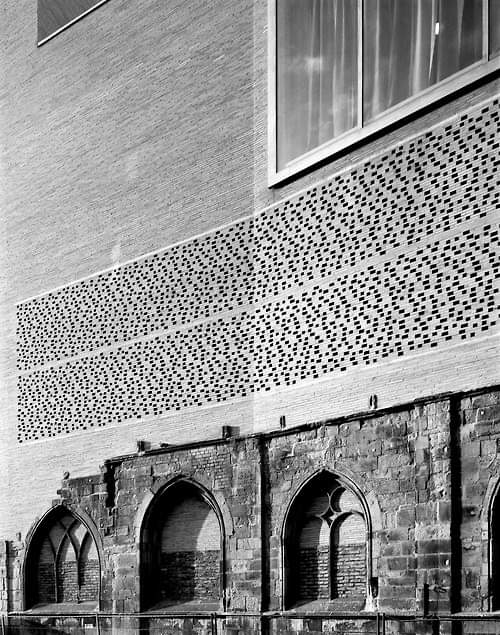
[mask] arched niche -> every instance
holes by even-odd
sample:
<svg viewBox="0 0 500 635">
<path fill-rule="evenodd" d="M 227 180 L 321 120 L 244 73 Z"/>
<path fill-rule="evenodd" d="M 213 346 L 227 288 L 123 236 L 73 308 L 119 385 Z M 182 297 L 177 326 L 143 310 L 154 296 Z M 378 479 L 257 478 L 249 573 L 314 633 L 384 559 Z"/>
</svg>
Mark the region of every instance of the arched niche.
<svg viewBox="0 0 500 635">
<path fill-rule="evenodd" d="M 481 609 L 488 611 L 500 611 L 500 480 L 497 474 L 490 477 L 486 490 L 480 517 L 481 537 L 482 544 L 481 555 L 481 574 L 480 579 Z"/>
<path fill-rule="evenodd" d="M 100 556 L 94 535 L 82 517 L 61 504 L 49 511 L 37 524 L 29 537 L 24 568 L 24 603 L 26 609 L 46 607 L 56 604 L 58 612 L 65 607 L 69 610 L 76 604 L 80 605 L 84 604 L 86 609 L 93 610 L 99 607 L 101 571 Z"/>
<path fill-rule="evenodd" d="M 284 599 L 284 609 L 312 604 L 343 610 L 360 610 L 366 607 L 371 599 L 372 560 L 371 537 L 372 531 L 368 507 L 360 492 L 350 480 L 324 469 L 306 481 L 293 499 L 287 511 L 282 531 Z"/>
<path fill-rule="evenodd" d="M 203 487 L 191 480 L 180 478 L 168 484 L 156 494 L 146 512 L 140 532 L 141 567 L 141 610 L 178 610 L 181 605 L 186 610 L 218 610 L 223 608 L 224 566 L 224 532 L 221 514 L 212 496 Z"/>
<path fill-rule="evenodd" d="M 493 611 L 500 611 L 500 491 L 497 487 L 497 491 L 493 501 L 491 512 L 490 531 L 491 570 L 492 608 Z"/>
<path fill-rule="evenodd" d="M 485 509 L 487 513 L 483 529 L 483 535 L 487 541 L 487 549 L 484 549 L 488 556 L 487 569 L 487 576 L 483 588 L 483 597 L 488 598 L 488 608 L 492 611 L 500 611 L 500 481 L 496 479 L 491 481 L 486 494 Z"/>
</svg>

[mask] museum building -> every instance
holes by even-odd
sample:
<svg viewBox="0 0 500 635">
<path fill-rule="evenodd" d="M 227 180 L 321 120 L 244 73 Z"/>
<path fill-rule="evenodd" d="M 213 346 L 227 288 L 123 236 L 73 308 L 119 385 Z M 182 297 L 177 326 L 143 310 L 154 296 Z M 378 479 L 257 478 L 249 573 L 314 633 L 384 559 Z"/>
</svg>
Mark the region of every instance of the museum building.
<svg viewBox="0 0 500 635">
<path fill-rule="evenodd" d="M 374 633 L 500 633 L 500 367 L 498 353 L 500 4 L 493 0 L 101 0 L 3 0 L 0 113 L 1 210 L 0 443 L 0 632 L 29 632 L 41 623 L 48 633 Z"/>
</svg>

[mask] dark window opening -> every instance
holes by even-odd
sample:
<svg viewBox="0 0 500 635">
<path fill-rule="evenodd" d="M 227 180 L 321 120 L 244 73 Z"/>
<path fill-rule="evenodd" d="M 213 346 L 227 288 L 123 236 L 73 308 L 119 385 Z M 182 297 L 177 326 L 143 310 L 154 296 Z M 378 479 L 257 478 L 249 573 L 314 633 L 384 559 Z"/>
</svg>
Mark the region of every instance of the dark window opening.
<svg viewBox="0 0 500 635">
<path fill-rule="evenodd" d="M 153 505 L 145 520 L 142 536 L 142 608 L 166 609 L 182 605 L 198 610 L 219 610 L 222 593 L 222 565 L 221 528 L 218 515 L 201 490 L 190 483 L 182 481 L 166 490 Z"/>
<path fill-rule="evenodd" d="M 491 581 L 492 603 L 492 610 L 496 611 L 500 610 L 500 492 L 498 492 L 493 502 L 492 511 L 490 532 L 491 548 Z"/>
<path fill-rule="evenodd" d="M 367 587 L 367 527 L 363 507 L 358 497 L 332 474 L 324 472 L 306 485 L 295 500 L 290 511 L 285 532 L 285 548 L 286 608 L 312 603 L 317 605 L 335 603 L 339 609 L 358 610 L 364 607 Z"/>
<path fill-rule="evenodd" d="M 95 607 L 99 597 L 100 567 L 97 549 L 94 540 L 85 525 L 67 510 L 59 509 L 51 513 L 38 529 L 31 543 L 28 555 L 26 569 L 26 604 L 28 608 L 59 604 L 70 604 L 90 603 Z"/>
</svg>

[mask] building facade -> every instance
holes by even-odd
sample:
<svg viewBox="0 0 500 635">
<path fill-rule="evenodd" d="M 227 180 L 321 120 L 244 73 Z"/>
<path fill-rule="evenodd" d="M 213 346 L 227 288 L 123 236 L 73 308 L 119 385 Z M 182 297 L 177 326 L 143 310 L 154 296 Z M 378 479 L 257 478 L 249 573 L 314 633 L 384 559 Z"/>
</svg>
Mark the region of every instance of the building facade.
<svg viewBox="0 0 500 635">
<path fill-rule="evenodd" d="M 116 632 L 136 631 L 146 618 L 151 633 L 170 619 L 170 632 L 326 632 L 336 619 L 338 628 L 375 632 L 382 613 L 407 620 L 405 628 L 431 632 L 417 620 L 439 613 L 445 633 L 453 616 L 474 615 L 476 634 L 500 606 L 500 380 L 497 331 L 499 108 L 498 6 L 491 0 L 412 2 L 245 1 L 187 2 L 150 0 L 52 3 L 6 0 L 2 7 L 1 165 L 2 229 L 0 607 L 14 626 L 45 615 L 81 615 L 71 628 L 91 628 L 88 615 L 100 614 Z"/>
</svg>

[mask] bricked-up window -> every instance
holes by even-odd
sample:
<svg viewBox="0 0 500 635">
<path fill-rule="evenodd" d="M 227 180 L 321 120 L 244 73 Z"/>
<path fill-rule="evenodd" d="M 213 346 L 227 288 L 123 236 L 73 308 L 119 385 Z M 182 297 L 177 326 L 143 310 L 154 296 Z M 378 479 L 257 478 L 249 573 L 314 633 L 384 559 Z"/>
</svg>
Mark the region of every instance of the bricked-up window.
<svg viewBox="0 0 500 635">
<path fill-rule="evenodd" d="M 270 182 L 277 182 L 431 103 L 498 68 L 499 34 L 497 0 L 274 0 L 275 38 L 275 58 L 271 65 L 275 80 L 274 105 L 270 138 Z"/>
<path fill-rule="evenodd" d="M 287 606 L 291 606 L 318 601 L 343 603 L 344 608 L 362 608 L 366 598 L 367 584 L 367 553 L 368 546 L 366 521 L 361 500 L 332 474 L 325 472 L 307 484 L 295 500 L 288 516 L 285 542 L 286 548 Z"/>
<path fill-rule="evenodd" d="M 37 41 L 39 46 L 73 24 L 99 6 L 108 1 L 106 0 L 38 0 L 37 14 L 38 22 L 38 36 Z"/>
<path fill-rule="evenodd" d="M 142 601 L 145 609 L 153 605 L 157 608 L 166 608 L 188 603 L 200 608 L 216 610 L 220 607 L 222 580 L 221 524 L 213 505 L 202 491 L 191 483 L 182 481 L 166 490 L 155 503 L 151 512 L 147 517 L 142 536 L 143 560 Z"/>
<path fill-rule="evenodd" d="M 26 597 L 28 607 L 51 604 L 98 603 L 100 568 L 97 549 L 93 538 L 84 524 L 67 510 L 55 510 L 42 524 L 33 539 L 28 556 L 26 578 L 27 590 Z"/>
</svg>

